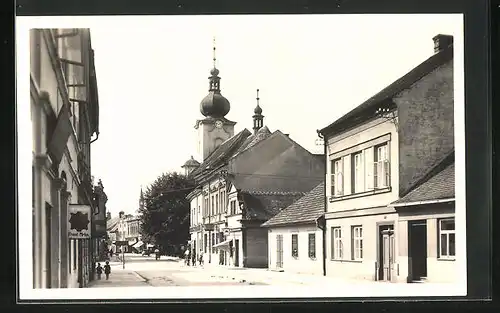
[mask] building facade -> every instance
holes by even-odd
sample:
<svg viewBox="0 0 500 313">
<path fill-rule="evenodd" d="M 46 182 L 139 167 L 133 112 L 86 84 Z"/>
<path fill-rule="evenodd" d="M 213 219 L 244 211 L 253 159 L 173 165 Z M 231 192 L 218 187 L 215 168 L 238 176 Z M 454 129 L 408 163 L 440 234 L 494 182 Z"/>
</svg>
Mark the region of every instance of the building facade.
<svg viewBox="0 0 500 313">
<path fill-rule="evenodd" d="M 326 223 L 326 275 L 360 279 L 399 282 L 427 280 L 442 281 L 447 279 L 441 270 L 449 272 L 451 262 L 435 262 L 438 249 L 436 244 L 440 235 L 437 225 L 442 217 L 448 222 L 445 234 L 451 233 L 454 205 L 450 205 L 450 199 L 454 199 L 454 191 L 444 190 L 445 200 L 435 193 L 429 193 L 427 201 L 445 202 L 440 208 L 415 206 L 405 210 L 405 197 L 432 177 L 431 172 L 437 175 L 440 163 L 454 150 L 453 129 L 453 49 L 451 36 L 439 35 L 434 38 L 435 54 L 398 80 L 320 132 L 324 139 L 327 158 L 326 189 L 327 203 L 325 215 Z M 448 185 L 454 189 L 454 179 L 451 183 L 449 166 L 445 176 Z M 434 269 L 430 278 L 427 264 Z M 412 244 L 417 247 L 413 250 L 409 248 Z M 450 246 L 449 239 L 445 244 Z"/>
<path fill-rule="evenodd" d="M 263 226 L 268 228 L 268 268 L 279 271 L 323 275 L 323 232 L 322 219 L 324 215 L 324 209 L 325 205 L 324 196 L 324 182 L 322 182 L 307 194 L 280 212 L 263 224 Z"/>
<path fill-rule="evenodd" d="M 91 46 L 89 29 L 32 29 L 30 33 L 30 77 L 31 115 L 33 134 L 33 288 L 61 288 L 85 286 L 91 278 L 93 246 L 90 237 L 91 215 L 97 212 L 91 179 L 90 150 L 93 135 L 98 136 L 98 102 L 93 50 Z M 70 238 L 71 225 L 69 212 L 72 206 L 76 206 L 87 212 L 86 235 L 82 238 Z"/>
<path fill-rule="evenodd" d="M 240 267 L 268 267 L 268 238 L 267 229 L 260 226 L 278 212 L 280 208 L 286 207 L 315 187 L 322 179 L 324 168 L 322 160 L 303 148 L 279 130 L 272 132 L 264 124 L 257 89 L 257 103 L 253 117 L 253 133 L 245 129 L 234 135 L 235 122 L 228 120 L 225 116 L 229 113 L 230 107 L 229 101 L 221 95 L 219 71 L 214 64 L 209 81 L 209 94 L 201 101 L 200 110 L 205 118 L 197 121 L 195 128 L 198 133 L 198 150 L 201 163 L 191 159 L 182 166 L 195 181 L 197 186 L 188 196 L 191 206 L 190 218 L 191 248 L 197 255 L 203 253 L 205 262 Z"/>
<path fill-rule="evenodd" d="M 124 220 L 126 224 L 126 231 L 125 240 L 128 241 L 128 252 L 141 252 L 143 248 L 144 244 L 141 239 L 140 230 L 140 217 L 136 215 L 131 215 L 133 216 L 129 216 Z"/>
</svg>

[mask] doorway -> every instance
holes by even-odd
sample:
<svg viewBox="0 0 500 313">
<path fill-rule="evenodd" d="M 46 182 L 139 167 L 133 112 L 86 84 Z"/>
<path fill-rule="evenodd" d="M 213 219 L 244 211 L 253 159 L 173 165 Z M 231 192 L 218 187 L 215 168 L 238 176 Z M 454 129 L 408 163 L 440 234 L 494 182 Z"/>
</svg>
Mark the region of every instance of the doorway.
<svg viewBox="0 0 500 313">
<path fill-rule="evenodd" d="M 235 249 L 234 253 L 235 257 L 234 257 L 235 259 L 235 263 L 234 261 L 235 267 L 239 267 L 239 239 L 235 239 Z"/>
<path fill-rule="evenodd" d="M 46 288 L 51 288 L 51 282 L 52 278 L 51 271 L 51 258 L 52 248 L 51 243 L 52 237 L 51 239 L 52 221 L 52 207 L 47 203 L 45 203 L 45 229 L 46 251 L 45 255 L 46 269 Z"/>
<path fill-rule="evenodd" d="M 410 272 L 410 277 L 411 281 L 420 281 L 427 277 L 427 229 L 426 220 L 419 220 L 415 221 L 408 221 L 408 252 Z"/>
<path fill-rule="evenodd" d="M 395 242 L 394 225 L 380 225 L 378 231 L 378 243 L 379 241 L 378 250 L 378 280 L 383 281 L 392 281 L 396 278 L 394 273 L 395 259 Z"/>
<path fill-rule="evenodd" d="M 283 267 L 283 234 L 282 236 L 281 234 L 276 236 L 277 242 L 277 247 L 276 268 L 278 269 L 282 269 Z"/>
</svg>

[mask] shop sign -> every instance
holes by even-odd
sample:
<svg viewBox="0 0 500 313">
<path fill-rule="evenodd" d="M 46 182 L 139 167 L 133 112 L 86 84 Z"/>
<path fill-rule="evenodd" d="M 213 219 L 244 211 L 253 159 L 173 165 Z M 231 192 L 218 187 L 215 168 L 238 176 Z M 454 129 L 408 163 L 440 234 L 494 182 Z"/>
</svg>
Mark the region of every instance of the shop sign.
<svg viewBox="0 0 500 313">
<path fill-rule="evenodd" d="M 74 204 L 70 204 L 68 210 L 68 226 L 69 238 L 74 239 L 89 239 L 91 236 L 91 210 L 90 205 Z"/>
</svg>

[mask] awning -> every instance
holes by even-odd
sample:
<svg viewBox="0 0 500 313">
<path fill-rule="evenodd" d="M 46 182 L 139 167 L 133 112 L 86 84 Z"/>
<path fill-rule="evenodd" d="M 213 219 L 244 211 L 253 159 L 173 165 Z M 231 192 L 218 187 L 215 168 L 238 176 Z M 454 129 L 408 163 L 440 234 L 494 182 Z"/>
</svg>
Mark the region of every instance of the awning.
<svg viewBox="0 0 500 313">
<path fill-rule="evenodd" d="M 228 240 L 224 241 L 215 245 L 213 245 L 213 248 L 225 250 L 228 250 L 229 248 L 229 243 L 233 240 Z"/>
<path fill-rule="evenodd" d="M 132 246 L 136 244 L 136 241 L 134 240 L 129 240 L 128 243 L 129 246 Z"/>
<path fill-rule="evenodd" d="M 134 248 L 139 248 L 143 246 L 145 244 L 141 241 L 139 241 L 132 246 Z"/>
</svg>

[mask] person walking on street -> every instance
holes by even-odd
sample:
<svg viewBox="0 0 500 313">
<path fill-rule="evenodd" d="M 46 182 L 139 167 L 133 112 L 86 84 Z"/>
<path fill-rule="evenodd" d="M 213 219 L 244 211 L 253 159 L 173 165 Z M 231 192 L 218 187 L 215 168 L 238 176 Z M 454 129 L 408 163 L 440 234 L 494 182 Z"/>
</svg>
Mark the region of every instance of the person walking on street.
<svg viewBox="0 0 500 313">
<path fill-rule="evenodd" d="M 106 263 L 104 267 L 104 271 L 106 278 L 107 281 L 109 278 L 109 276 L 111 272 L 111 268 L 109 264 L 109 261 L 106 261 Z"/>
<path fill-rule="evenodd" d="M 101 276 L 103 271 L 103 269 L 100 263 L 98 263 L 96 268 L 96 272 L 98 280 L 101 280 Z"/>
<path fill-rule="evenodd" d="M 158 260 L 160 259 L 160 252 L 158 248 L 156 249 L 155 250 L 155 259 Z"/>
<path fill-rule="evenodd" d="M 187 248 L 184 253 L 185 263 L 185 265 L 189 266 L 190 256 L 190 252 L 189 248 Z"/>
<path fill-rule="evenodd" d="M 192 266 L 196 266 L 196 265 L 197 261 L 196 263 L 197 258 L 196 257 L 196 253 L 194 249 L 192 252 L 191 261 L 192 259 Z"/>
<path fill-rule="evenodd" d="M 200 250 L 199 257 L 199 264 L 201 267 L 204 263 L 203 256 L 203 252 L 204 251 Z"/>
</svg>

